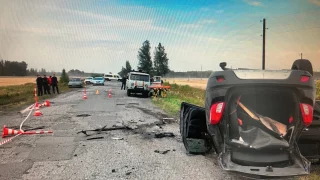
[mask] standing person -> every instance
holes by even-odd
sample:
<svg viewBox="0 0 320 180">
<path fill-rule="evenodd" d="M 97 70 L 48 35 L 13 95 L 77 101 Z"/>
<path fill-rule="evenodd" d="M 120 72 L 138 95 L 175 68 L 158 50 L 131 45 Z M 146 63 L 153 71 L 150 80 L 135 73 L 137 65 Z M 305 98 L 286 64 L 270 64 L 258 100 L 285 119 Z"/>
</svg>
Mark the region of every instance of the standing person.
<svg viewBox="0 0 320 180">
<path fill-rule="evenodd" d="M 39 75 L 37 75 L 36 83 L 37 85 L 38 96 L 42 96 L 43 94 L 43 80 L 41 76 Z"/>
<path fill-rule="evenodd" d="M 126 87 L 126 81 L 127 79 L 125 75 L 122 79 L 122 82 L 121 91 L 124 87 L 124 91 Z"/>
<path fill-rule="evenodd" d="M 51 91 L 52 81 L 52 76 L 49 76 L 48 81 L 48 85 L 49 85 L 48 89 L 50 89 L 48 91 L 50 92 Z"/>
<path fill-rule="evenodd" d="M 51 94 L 48 87 L 49 87 L 48 84 L 48 77 L 47 79 L 46 75 L 44 75 L 43 80 L 43 81 L 44 94 Z"/>
<path fill-rule="evenodd" d="M 58 94 L 61 94 L 59 93 L 58 82 L 57 78 L 54 73 L 53 76 L 51 79 L 52 85 L 53 93 L 55 93 L 55 89 L 56 89 Z"/>
</svg>

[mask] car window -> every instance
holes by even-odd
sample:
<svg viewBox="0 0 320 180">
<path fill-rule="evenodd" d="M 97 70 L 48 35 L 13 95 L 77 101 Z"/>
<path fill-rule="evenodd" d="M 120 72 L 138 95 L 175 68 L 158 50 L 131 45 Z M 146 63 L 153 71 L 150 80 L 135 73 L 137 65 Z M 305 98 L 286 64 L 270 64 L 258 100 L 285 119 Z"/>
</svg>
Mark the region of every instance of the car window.
<svg viewBox="0 0 320 180">
<path fill-rule="evenodd" d="M 149 78 L 150 79 L 148 75 L 133 74 L 130 75 L 130 80 L 143 81 L 147 82 L 148 80 L 149 82 Z"/>
</svg>

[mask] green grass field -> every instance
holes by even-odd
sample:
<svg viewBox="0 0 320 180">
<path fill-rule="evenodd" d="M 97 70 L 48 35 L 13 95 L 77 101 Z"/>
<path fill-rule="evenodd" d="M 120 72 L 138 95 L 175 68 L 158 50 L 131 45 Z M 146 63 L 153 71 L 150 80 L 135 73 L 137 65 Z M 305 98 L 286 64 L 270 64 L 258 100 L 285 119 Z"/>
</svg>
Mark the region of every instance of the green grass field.
<svg viewBox="0 0 320 180">
<path fill-rule="evenodd" d="M 34 92 L 35 84 L 33 83 L 29 83 L 22 85 L 2 86 L 0 88 L 0 109 L 4 110 L 6 109 L 23 106 L 23 105 L 33 103 L 34 101 Z M 60 93 L 62 93 L 70 90 L 66 84 L 59 84 L 59 89 Z M 52 94 L 52 88 L 51 90 L 51 95 L 46 95 L 39 97 L 39 100 L 43 100 L 47 98 L 50 98 L 55 96 L 56 95 Z"/>
</svg>

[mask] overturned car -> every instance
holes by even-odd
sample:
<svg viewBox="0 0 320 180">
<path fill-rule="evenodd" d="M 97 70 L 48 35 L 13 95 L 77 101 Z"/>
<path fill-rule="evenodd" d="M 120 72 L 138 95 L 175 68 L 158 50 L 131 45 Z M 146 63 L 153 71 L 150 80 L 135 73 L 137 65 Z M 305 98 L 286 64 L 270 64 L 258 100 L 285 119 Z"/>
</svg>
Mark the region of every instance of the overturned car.
<svg viewBox="0 0 320 180">
<path fill-rule="evenodd" d="M 223 71 L 213 72 L 208 80 L 205 97 L 205 108 L 183 102 L 181 105 L 180 116 L 180 131 L 184 145 L 188 153 L 196 154 L 205 153 L 213 149 L 218 155 L 218 161 L 223 170 L 240 173 L 245 176 L 264 177 L 289 177 L 309 174 L 311 164 L 300 152 L 298 142 L 302 132 L 311 125 L 313 118 L 313 109 L 315 102 L 315 86 L 313 78 L 310 72 L 302 70 L 283 70 L 279 71 L 273 70 L 233 70 L 225 68 L 222 64 Z"/>
</svg>

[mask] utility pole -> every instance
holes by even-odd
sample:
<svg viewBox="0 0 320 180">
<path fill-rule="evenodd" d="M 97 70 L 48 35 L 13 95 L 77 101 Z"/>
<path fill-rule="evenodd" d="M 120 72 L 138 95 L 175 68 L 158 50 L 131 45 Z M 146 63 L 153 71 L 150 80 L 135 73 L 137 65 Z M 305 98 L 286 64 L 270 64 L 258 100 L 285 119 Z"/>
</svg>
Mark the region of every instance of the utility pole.
<svg viewBox="0 0 320 180">
<path fill-rule="evenodd" d="M 300 54 L 301 56 L 301 60 L 302 58 L 302 53 Z"/>
<path fill-rule="evenodd" d="M 265 70 L 265 36 L 266 30 L 265 32 L 266 28 L 266 20 L 264 17 L 263 22 L 263 44 L 262 59 L 262 70 Z"/>
</svg>

